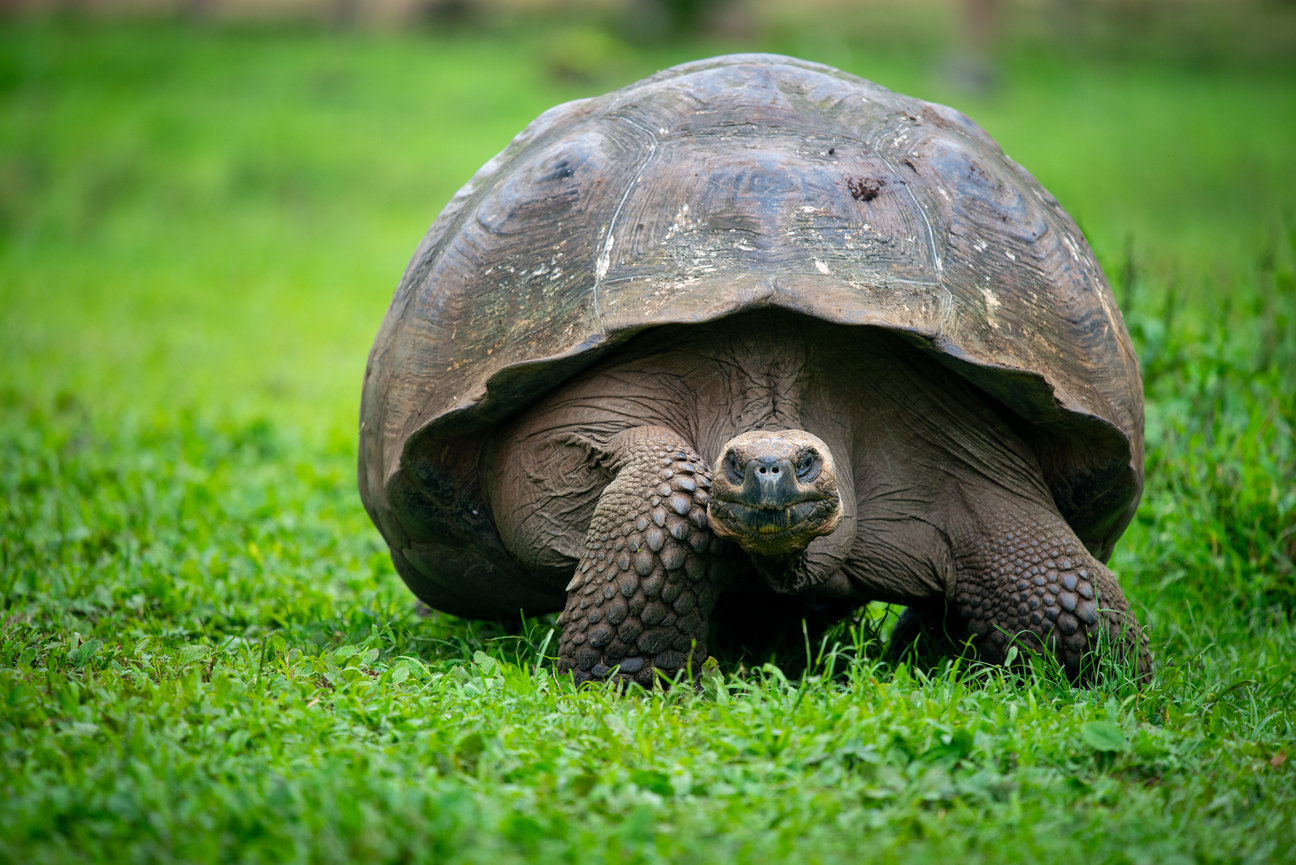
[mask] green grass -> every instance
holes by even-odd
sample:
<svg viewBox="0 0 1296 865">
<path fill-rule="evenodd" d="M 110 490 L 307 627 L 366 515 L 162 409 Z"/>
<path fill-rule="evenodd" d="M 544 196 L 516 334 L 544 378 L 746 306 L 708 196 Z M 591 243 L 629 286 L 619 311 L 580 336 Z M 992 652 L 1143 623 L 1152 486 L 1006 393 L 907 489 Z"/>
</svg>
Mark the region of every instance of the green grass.
<svg viewBox="0 0 1296 865">
<path fill-rule="evenodd" d="M 552 78 L 554 47 L 579 31 L 421 37 L 7 23 L 0 38 L 0 861 L 541 862 L 892 861 L 1286 862 L 1296 842 L 1296 148 L 1296 65 L 1290 56 L 1221 51 L 1203 68 L 1181 57 L 1011 47 L 997 93 L 973 100 L 942 85 L 934 54 L 781 32 L 769 43 L 968 110 L 1078 216 L 1111 277 L 1144 364 L 1148 402 L 1148 486 L 1139 514 L 1112 562 L 1151 637 L 1159 672 L 1142 691 L 1115 675 L 1077 691 L 1044 667 L 1013 674 L 950 663 L 931 668 L 888 667 L 862 635 L 846 631 L 838 654 L 791 680 L 758 660 L 709 671 L 703 689 L 633 696 L 573 687 L 551 671 L 552 621 L 528 622 L 521 634 L 415 611 L 353 489 L 356 413 L 365 354 L 405 262 L 434 214 L 471 172 L 542 108 L 729 45 L 636 49 L 600 55 L 591 82 Z"/>
</svg>

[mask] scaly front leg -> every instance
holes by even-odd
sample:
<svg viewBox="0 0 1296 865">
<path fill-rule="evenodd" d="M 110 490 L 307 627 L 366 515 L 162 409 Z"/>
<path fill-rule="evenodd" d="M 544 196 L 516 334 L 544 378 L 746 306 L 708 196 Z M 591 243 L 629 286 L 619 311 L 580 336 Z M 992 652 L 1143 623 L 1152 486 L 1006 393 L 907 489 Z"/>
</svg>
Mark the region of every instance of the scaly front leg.
<svg viewBox="0 0 1296 865">
<path fill-rule="evenodd" d="M 572 672 L 577 682 L 607 678 L 615 668 L 622 679 L 649 686 L 658 670 L 670 677 L 691 666 L 695 670 L 707 656 L 708 617 L 734 569 L 729 545 L 710 531 L 706 511 L 712 477 L 709 468 L 680 436 L 662 427 L 641 427 L 622 433 L 612 442 L 612 467 L 617 474 L 600 496 L 586 536 L 584 553 L 568 588 L 568 601 L 560 619 L 559 670 Z"/>
</svg>

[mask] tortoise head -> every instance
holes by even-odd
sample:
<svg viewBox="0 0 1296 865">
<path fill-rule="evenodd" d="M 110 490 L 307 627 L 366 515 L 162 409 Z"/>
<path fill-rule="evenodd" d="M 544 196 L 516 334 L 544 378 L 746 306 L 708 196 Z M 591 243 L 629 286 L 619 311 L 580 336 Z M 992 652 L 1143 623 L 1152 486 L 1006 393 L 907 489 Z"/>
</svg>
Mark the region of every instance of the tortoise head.
<svg viewBox="0 0 1296 865">
<path fill-rule="evenodd" d="M 833 458 L 828 446 L 820 439 L 802 430 L 754 431 L 738 435 L 723 446 L 715 467 L 707 518 L 716 534 L 736 542 L 749 553 L 761 556 L 785 556 L 803 551 L 813 538 L 833 532 L 842 518 L 842 503 L 838 493 Z"/>
</svg>

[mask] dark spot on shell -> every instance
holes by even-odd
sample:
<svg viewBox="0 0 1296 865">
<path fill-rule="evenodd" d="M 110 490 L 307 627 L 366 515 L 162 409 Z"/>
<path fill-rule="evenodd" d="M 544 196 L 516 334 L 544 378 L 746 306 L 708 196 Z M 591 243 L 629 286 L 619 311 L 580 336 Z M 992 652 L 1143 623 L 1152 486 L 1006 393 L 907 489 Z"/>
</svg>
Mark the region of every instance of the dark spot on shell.
<svg viewBox="0 0 1296 865">
<path fill-rule="evenodd" d="M 886 182 L 882 179 L 847 176 L 845 180 L 847 188 L 854 200 L 865 202 L 871 201 L 879 195 Z"/>
<path fill-rule="evenodd" d="M 575 170 L 569 159 L 563 158 L 553 164 L 549 171 L 538 178 L 541 183 L 571 178 L 575 174 Z"/>
<path fill-rule="evenodd" d="M 645 534 L 645 540 L 649 550 L 653 552 L 660 552 L 664 544 L 665 536 L 659 527 L 651 527 Z"/>
<path fill-rule="evenodd" d="M 644 667 L 645 659 L 641 657 L 625 658 L 620 664 L 620 671 L 624 673 L 631 674 L 637 673 Z"/>
<path fill-rule="evenodd" d="M 610 627 L 601 625 L 601 626 L 591 629 L 588 639 L 588 645 L 593 648 L 600 648 L 608 644 L 613 639 L 613 631 Z"/>
</svg>

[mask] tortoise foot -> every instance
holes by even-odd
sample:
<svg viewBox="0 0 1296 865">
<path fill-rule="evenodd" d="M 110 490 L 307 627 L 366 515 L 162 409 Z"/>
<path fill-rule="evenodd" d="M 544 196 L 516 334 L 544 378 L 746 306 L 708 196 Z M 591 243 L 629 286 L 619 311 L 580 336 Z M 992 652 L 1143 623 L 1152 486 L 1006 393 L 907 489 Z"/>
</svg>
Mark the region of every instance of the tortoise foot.
<svg viewBox="0 0 1296 865">
<path fill-rule="evenodd" d="M 1072 682 L 1087 682 L 1106 659 L 1133 666 L 1141 682 L 1151 676 L 1152 663 L 1146 639 L 1113 573 L 1088 552 L 1060 516 L 1042 508 L 1037 513 L 1014 509 L 999 510 L 990 531 L 973 533 L 959 557 L 958 576 L 952 599 L 953 611 L 965 625 L 980 656 L 990 662 L 1004 662 L 1011 644 L 1055 655 Z"/>
</svg>

